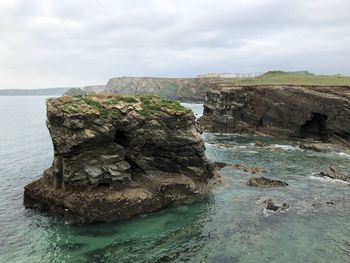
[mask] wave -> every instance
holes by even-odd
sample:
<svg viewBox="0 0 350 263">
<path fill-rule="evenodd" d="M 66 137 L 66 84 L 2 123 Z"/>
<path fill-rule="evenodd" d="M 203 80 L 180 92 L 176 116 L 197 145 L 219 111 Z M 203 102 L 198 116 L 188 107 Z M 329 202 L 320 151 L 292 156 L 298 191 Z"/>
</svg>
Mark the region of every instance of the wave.
<svg viewBox="0 0 350 263">
<path fill-rule="evenodd" d="M 269 147 L 274 148 L 282 148 L 283 150 L 290 151 L 302 151 L 302 149 L 301 149 L 297 146 L 289 145 L 277 144 L 273 144 Z"/>
<path fill-rule="evenodd" d="M 350 155 L 346 153 L 342 152 L 338 152 L 337 154 L 342 157 L 345 157 L 350 159 Z"/>
<path fill-rule="evenodd" d="M 313 175 L 312 175 L 308 178 L 315 180 L 316 180 L 323 182 L 330 183 L 335 183 L 350 184 L 350 183 L 342 180 L 329 178 L 330 177 L 321 177 Z"/>
</svg>

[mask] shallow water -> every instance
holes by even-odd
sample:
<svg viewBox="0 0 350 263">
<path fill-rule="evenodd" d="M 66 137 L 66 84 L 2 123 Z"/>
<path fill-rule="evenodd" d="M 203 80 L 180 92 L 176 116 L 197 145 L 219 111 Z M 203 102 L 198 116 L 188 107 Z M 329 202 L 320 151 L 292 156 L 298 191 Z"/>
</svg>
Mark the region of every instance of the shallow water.
<svg viewBox="0 0 350 263">
<path fill-rule="evenodd" d="M 350 185 L 333 180 L 320 180 L 312 175 L 323 170 L 332 164 L 350 172 L 350 153 L 315 153 L 299 149 L 297 141 L 272 138 L 223 134 L 204 134 L 208 156 L 211 160 L 232 163 L 237 163 L 265 168 L 268 172 L 266 176 L 283 180 L 289 183 L 289 187 L 272 189 L 256 189 L 246 185 L 249 175 L 226 167 L 220 172 L 226 181 L 226 185 L 217 188 L 209 198 L 200 202 L 173 206 L 151 214 L 142 215 L 131 220 L 122 222 L 84 226 L 76 226 L 68 225 L 63 221 L 33 210 L 25 210 L 22 204 L 23 188 L 26 184 L 41 176 L 42 171 L 50 165 L 52 160 L 52 147 L 49 135 L 45 126 L 45 97 L 0 97 L 0 262 L 261 262 L 350 262 Z M 281 202 L 288 202 L 289 208 L 285 213 L 265 213 L 262 202 L 269 197 Z M 253 143 L 258 139 L 270 143 L 272 147 L 264 148 L 256 148 Z M 200 114 L 201 106 L 195 105 L 194 110 Z"/>
</svg>

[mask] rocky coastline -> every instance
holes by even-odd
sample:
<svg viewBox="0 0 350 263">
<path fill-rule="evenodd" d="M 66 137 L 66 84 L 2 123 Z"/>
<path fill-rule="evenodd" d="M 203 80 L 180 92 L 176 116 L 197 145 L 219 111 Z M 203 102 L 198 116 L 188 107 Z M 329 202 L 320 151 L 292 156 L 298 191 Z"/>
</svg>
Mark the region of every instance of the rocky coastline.
<svg viewBox="0 0 350 263">
<path fill-rule="evenodd" d="M 176 201 L 201 198 L 209 194 L 212 185 L 220 180 L 211 163 L 206 159 L 204 142 L 196 128 L 194 114 L 176 102 L 153 96 L 129 96 L 100 94 L 96 95 L 53 98 L 47 100 L 47 124 L 54 147 L 54 160 L 52 165 L 39 180 L 33 182 L 25 187 L 24 203 L 27 208 L 37 208 L 63 216 L 68 222 L 77 223 L 106 222 L 130 218 L 136 215 L 157 210 Z"/>
<path fill-rule="evenodd" d="M 217 83 L 212 85 L 212 88 L 207 92 L 204 104 L 204 113 L 200 120 L 200 124 L 204 130 L 212 132 L 225 132 L 259 134 L 265 134 L 275 136 L 295 137 L 317 141 L 324 143 L 333 143 L 349 147 L 350 143 L 350 86 L 322 86 L 300 85 L 237 85 L 230 83 Z"/>
</svg>

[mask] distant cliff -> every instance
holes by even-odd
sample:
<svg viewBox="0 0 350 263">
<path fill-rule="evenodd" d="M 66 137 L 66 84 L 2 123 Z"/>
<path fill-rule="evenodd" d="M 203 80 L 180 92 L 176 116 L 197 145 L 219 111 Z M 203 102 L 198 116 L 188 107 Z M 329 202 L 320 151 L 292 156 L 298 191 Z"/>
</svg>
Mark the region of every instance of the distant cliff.
<svg viewBox="0 0 350 263">
<path fill-rule="evenodd" d="M 64 92 L 63 96 L 74 96 L 86 94 L 100 93 L 104 92 L 105 86 L 106 85 L 89 85 L 91 86 L 87 86 L 80 88 L 72 88 Z"/>
<path fill-rule="evenodd" d="M 210 78 L 164 78 L 142 77 L 120 77 L 110 79 L 107 84 L 105 89 L 105 93 L 133 94 L 142 95 L 157 95 L 161 97 L 178 100 L 186 102 L 203 102 L 205 98 L 205 93 L 209 90 L 209 86 L 213 83 L 221 81 L 220 79 Z"/>
<path fill-rule="evenodd" d="M 60 96 L 65 92 L 72 88 L 66 87 L 68 88 L 57 88 L 37 89 L 8 89 L 0 90 L 0 96 L 46 96 L 44 95 L 53 96 Z"/>
</svg>

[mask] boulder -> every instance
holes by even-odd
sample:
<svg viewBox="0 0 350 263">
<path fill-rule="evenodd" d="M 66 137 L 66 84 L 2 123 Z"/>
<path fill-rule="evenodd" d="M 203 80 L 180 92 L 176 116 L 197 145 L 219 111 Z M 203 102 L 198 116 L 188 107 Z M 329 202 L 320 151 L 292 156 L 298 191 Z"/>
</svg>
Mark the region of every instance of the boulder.
<svg viewBox="0 0 350 263">
<path fill-rule="evenodd" d="M 281 187 L 289 185 L 285 182 L 277 180 L 271 179 L 264 177 L 251 177 L 247 183 L 248 186 L 261 187 Z"/>
<path fill-rule="evenodd" d="M 176 102 L 152 96 L 129 96 L 100 94 L 47 99 L 47 124 L 54 147 L 54 159 L 51 167 L 46 170 L 43 177 L 25 187 L 24 203 L 27 208 L 40 208 L 63 216 L 69 221 L 79 223 L 104 222 L 129 218 L 136 215 L 157 210 L 175 201 L 204 197 L 209 193 L 213 182 L 218 178 L 213 166 L 206 158 L 204 143 L 195 126 L 195 119 L 193 113 Z"/>
</svg>

